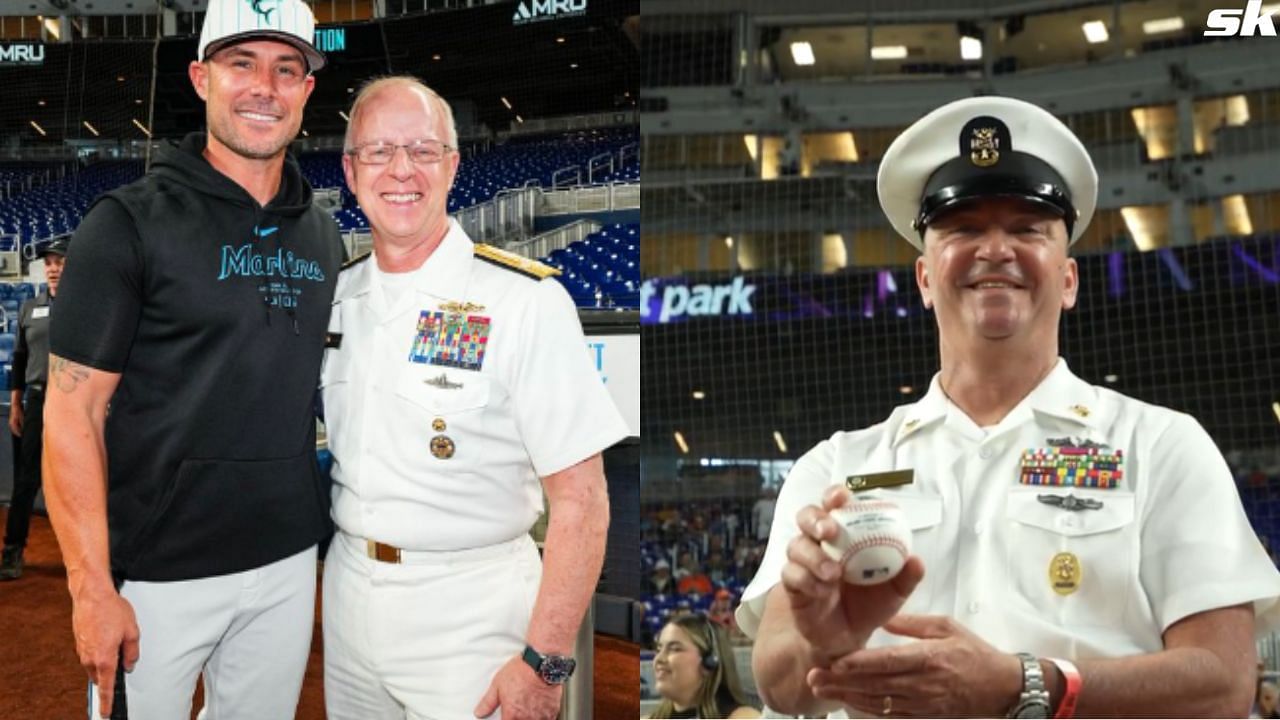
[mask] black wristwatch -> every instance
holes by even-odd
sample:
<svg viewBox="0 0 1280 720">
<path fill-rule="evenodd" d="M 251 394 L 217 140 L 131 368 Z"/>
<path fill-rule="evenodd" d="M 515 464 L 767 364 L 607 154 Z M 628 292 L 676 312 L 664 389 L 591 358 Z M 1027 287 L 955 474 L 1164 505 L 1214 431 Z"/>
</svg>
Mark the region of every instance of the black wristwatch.
<svg viewBox="0 0 1280 720">
<path fill-rule="evenodd" d="M 1043 672 L 1038 658 L 1028 653 L 1017 653 L 1023 668 L 1023 688 L 1018 703 L 1009 711 L 1007 718 L 1048 718 L 1052 716 L 1049 694 L 1045 685 Z"/>
<path fill-rule="evenodd" d="M 521 657 L 540 677 L 547 685 L 560 685 L 568 681 L 576 666 L 576 662 L 571 656 L 551 655 L 543 655 L 527 645 Z"/>
</svg>

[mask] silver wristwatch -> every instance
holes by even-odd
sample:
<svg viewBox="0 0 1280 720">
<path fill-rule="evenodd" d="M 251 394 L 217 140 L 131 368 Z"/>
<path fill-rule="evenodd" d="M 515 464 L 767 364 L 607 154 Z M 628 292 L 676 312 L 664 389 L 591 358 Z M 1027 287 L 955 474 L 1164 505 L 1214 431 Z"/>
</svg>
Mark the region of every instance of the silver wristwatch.
<svg viewBox="0 0 1280 720">
<path fill-rule="evenodd" d="M 1020 695 L 1019 702 L 1009 711 L 1007 718 L 1051 718 L 1051 707 L 1049 694 L 1045 685 L 1043 672 L 1038 658 L 1028 653 L 1017 653 L 1023 667 L 1023 689 Z"/>
</svg>

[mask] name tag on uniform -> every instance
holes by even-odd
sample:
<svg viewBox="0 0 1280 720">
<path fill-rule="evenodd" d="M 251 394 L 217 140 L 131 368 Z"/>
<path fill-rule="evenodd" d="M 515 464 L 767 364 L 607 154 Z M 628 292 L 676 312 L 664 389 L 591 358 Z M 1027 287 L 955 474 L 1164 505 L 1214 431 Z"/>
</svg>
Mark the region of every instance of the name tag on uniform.
<svg viewBox="0 0 1280 720">
<path fill-rule="evenodd" d="M 334 333 L 330 332 L 326 333 L 324 347 L 327 348 L 337 349 L 341 347 L 342 337 L 342 333 Z"/>
<path fill-rule="evenodd" d="M 880 488 L 894 487 L 913 483 L 914 471 L 910 469 L 899 470 L 879 473 L 864 474 L 848 476 L 845 482 L 846 487 L 852 492 L 857 492 Z"/>
<path fill-rule="evenodd" d="M 46 306 L 34 308 L 32 314 L 32 318 L 35 319 L 47 318 L 49 315 L 50 308 Z"/>
</svg>

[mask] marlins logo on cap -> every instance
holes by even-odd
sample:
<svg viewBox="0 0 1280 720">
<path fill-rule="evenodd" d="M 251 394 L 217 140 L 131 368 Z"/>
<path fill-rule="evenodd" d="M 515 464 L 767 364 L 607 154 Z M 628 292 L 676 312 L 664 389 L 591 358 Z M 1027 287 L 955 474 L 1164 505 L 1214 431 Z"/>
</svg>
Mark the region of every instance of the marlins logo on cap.
<svg viewBox="0 0 1280 720">
<path fill-rule="evenodd" d="M 277 40 L 294 46 L 304 55 L 310 72 L 315 72 L 326 64 L 325 56 L 314 46 L 315 19 L 310 8 L 300 0 L 210 0 L 201 33 L 197 59 L 203 61 L 220 50 L 230 45 L 255 39 Z"/>
<path fill-rule="evenodd" d="M 965 202 L 986 197 L 1016 197 L 1035 204 L 1063 217 L 1072 244 L 1084 233 L 1097 204 L 1097 173 L 1081 141 L 1058 119 L 1038 106 L 1017 99 L 998 97 L 976 97 L 945 104 L 913 124 L 892 143 L 881 162 L 877 181 L 880 205 L 897 232 L 922 251 L 924 230 L 938 215 Z"/>
</svg>

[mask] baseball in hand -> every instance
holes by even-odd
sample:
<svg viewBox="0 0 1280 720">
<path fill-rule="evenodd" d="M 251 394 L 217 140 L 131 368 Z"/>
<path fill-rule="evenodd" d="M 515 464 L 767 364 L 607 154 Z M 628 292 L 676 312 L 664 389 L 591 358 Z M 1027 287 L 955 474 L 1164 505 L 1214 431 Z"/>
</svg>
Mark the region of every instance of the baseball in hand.
<svg viewBox="0 0 1280 720">
<path fill-rule="evenodd" d="M 830 557 L 844 566 L 844 581 L 857 585 L 874 585 L 890 580 L 899 573 L 911 553 L 911 531 L 900 508 L 892 502 L 881 500 L 854 501 L 850 506 L 833 509 L 829 516 L 841 526 L 835 541 L 821 543 L 822 548 Z"/>
</svg>

